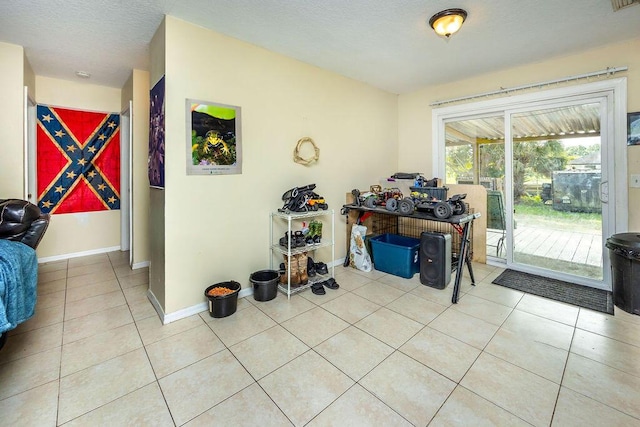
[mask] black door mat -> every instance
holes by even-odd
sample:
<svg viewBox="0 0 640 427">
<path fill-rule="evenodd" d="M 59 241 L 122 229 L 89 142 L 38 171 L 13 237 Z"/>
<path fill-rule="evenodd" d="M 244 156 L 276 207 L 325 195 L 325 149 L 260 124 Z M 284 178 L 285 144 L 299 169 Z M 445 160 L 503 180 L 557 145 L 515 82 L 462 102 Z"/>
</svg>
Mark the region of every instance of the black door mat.
<svg viewBox="0 0 640 427">
<path fill-rule="evenodd" d="M 492 281 L 492 283 L 531 294 L 605 313 L 610 314 L 614 314 L 612 295 L 610 291 L 588 287 L 572 283 L 507 269 L 502 274 Z"/>
</svg>

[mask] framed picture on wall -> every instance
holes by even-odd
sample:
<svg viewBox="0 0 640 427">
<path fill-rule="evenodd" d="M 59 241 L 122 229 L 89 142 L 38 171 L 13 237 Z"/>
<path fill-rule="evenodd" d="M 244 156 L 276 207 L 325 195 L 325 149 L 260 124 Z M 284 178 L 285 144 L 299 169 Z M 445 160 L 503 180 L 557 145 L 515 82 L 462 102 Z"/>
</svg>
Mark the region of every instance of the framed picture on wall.
<svg viewBox="0 0 640 427">
<path fill-rule="evenodd" d="M 186 104 L 187 154 L 187 175 L 242 174 L 241 108 L 236 106 L 197 100 L 187 99 Z"/>
<path fill-rule="evenodd" d="M 164 166 L 165 158 L 165 123 L 164 119 L 165 107 L 164 99 L 165 91 L 165 81 L 163 76 L 154 86 L 150 92 L 150 118 L 149 141 L 148 168 L 148 174 L 150 186 L 154 188 L 164 189 L 165 185 L 165 170 Z"/>
<path fill-rule="evenodd" d="M 640 145 L 640 112 L 635 112 L 633 113 L 628 113 L 627 134 L 627 145 Z"/>
</svg>

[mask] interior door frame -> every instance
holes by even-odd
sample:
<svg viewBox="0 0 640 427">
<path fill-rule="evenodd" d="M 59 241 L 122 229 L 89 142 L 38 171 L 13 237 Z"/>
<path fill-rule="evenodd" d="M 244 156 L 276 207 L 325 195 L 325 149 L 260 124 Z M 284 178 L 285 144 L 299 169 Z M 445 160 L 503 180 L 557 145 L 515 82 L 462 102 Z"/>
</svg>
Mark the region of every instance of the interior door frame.
<svg viewBox="0 0 640 427">
<path fill-rule="evenodd" d="M 467 119 L 471 116 L 486 115 L 503 115 L 505 119 L 505 141 L 511 138 L 511 115 L 506 113 L 516 110 L 542 108 L 550 103 L 581 99 L 606 98 L 606 111 L 601 124 L 601 134 L 606 131 L 607 148 L 602 153 L 602 164 L 606 163 L 608 174 L 609 213 L 607 223 L 603 223 L 603 241 L 610 234 L 628 231 L 628 202 L 626 144 L 626 96 L 627 84 L 626 77 L 588 83 L 578 84 L 566 87 L 513 96 L 446 107 L 434 108 L 432 112 L 432 135 L 433 169 L 436 176 L 445 176 L 445 125 L 447 121 Z M 585 280 L 589 286 L 610 289 L 610 274 L 609 259 L 603 250 L 603 282 Z M 567 275 L 548 271 L 549 277 L 567 280 Z M 507 246 L 512 249 L 513 235 L 507 232 Z M 507 222 L 512 224 L 513 214 L 507 209 Z M 512 202 L 512 195 L 505 194 L 508 207 Z M 506 160 L 510 161 L 509 154 L 504 147 Z M 506 193 L 512 193 L 511 189 Z"/>
<path fill-rule="evenodd" d="M 23 199 L 37 205 L 37 188 L 36 184 L 37 176 L 37 155 L 36 136 L 37 124 L 36 109 L 37 105 L 35 101 L 30 97 L 29 93 L 28 86 L 24 86 L 24 126 L 23 133 L 24 137 L 23 160 L 23 170 L 24 174 L 23 183 Z"/>
<path fill-rule="evenodd" d="M 133 256 L 133 234 L 132 213 L 133 209 L 132 202 L 132 125 L 133 121 L 131 116 L 133 110 L 131 101 L 129 101 L 128 107 L 120 113 L 121 119 L 120 139 L 121 149 L 121 180 L 121 192 L 120 196 L 121 202 L 121 251 L 129 250 L 129 265 L 132 266 Z"/>
</svg>

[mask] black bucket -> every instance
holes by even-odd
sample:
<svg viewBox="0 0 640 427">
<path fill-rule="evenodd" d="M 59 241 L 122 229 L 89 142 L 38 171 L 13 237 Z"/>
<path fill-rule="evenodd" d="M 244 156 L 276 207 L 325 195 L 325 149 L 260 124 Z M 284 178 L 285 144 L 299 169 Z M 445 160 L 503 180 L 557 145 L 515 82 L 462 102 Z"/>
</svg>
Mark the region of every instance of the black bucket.
<svg viewBox="0 0 640 427">
<path fill-rule="evenodd" d="M 256 301 L 268 301 L 274 299 L 277 294 L 277 289 L 279 277 L 278 271 L 272 270 L 262 270 L 252 273 L 250 276 L 250 280 L 253 285 L 253 296 Z"/>
<path fill-rule="evenodd" d="M 208 299 L 210 316 L 216 318 L 221 318 L 229 316 L 236 312 L 237 306 L 238 296 L 241 286 L 238 282 L 232 281 L 228 281 L 215 284 L 207 287 L 204 293 L 206 298 Z M 212 289 L 217 287 L 225 287 L 234 291 L 232 293 L 222 296 L 209 296 L 208 292 Z"/>
</svg>

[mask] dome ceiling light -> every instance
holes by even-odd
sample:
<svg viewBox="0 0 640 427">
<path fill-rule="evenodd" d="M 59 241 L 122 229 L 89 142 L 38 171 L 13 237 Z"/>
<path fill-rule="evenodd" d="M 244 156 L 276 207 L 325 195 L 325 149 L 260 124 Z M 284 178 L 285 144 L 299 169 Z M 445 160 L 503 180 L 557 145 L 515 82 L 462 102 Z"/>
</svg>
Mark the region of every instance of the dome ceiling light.
<svg viewBox="0 0 640 427">
<path fill-rule="evenodd" d="M 429 19 L 429 24 L 438 35 L 447 39 L 448 39 L 459 30 L 466 19 L 467 13 L 464 9 L 454 8 L 452 9 L 447 9 L 437 13 Z"/>
</svg>

